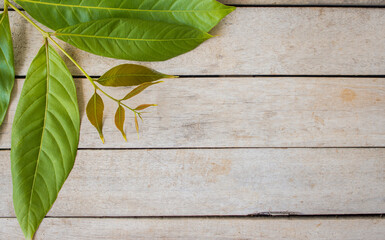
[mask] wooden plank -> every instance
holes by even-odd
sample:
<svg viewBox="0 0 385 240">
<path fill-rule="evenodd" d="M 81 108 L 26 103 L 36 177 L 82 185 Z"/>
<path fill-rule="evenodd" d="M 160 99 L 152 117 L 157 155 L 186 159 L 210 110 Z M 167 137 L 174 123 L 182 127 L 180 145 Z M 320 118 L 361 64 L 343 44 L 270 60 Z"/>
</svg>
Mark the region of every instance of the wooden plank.
<svg viewBox="0 0 385 240">
<path fill-rule="evenodd" d="M 275 75 L 279 74 L 290 75 L 364 75 L 385 74 L 385 8 L 239 8 L 225 19 L 211 34 L 219 36 L 208 41 L 193 51 L 181 56 L 165 62 L 147 63 L 143 64 L 166 73 L 181 75 L 193 75 L 254 74 Z M 39 33 L 13 12 L 10 12 L 15 41 L 17 75 L 26 75 L 29 64 L 42 44 L 42 39 Z M 92 55 L 65 45 L 65 47 L 86 70 L 90 75 L 100 75 L 113 66 L 127 61 L 109 59 Z M 70 70 L 77 75 L 81 73 L 70 63 Z"/>
<path fill-rule="evenodd" d="M 85 79 L 76 79 L 82 120 L 80 148 L 155 148 L 206 147 L 324 147 L 347 146 L 385 146 L 385 79 L 359 78 L 182 78 L 168 80 L 164 83 L 155 86 L 130 101 L 128 105 L 133 107 L 145 103 L 156 103 L 160 106 L 148 110 L 141 125 L 140 139 L 137 138 L 132 114 L 127 112 L 126 129 L 129 141 L 125 142 L 114 124 L 114 115 L 118 105 L 105 97 L 105 109 L 104 132 L 106 144 L 102 144 L 95 129 L 86 118 L 85 107 L 93 92 L 91 85 Z M 17 80 L 9 112 L 0 130 L 0 148 L 10 148 L 11 126 L 23 80 Z M 117 97 L 123 97 L 129 90 L 125 88 L 110 88 L 106 91 Z"/>
<path fill-rule="evenodd" d="M 269 239 L 273 240 L 280 239 L 295 239 L 300 240 L 315 239 L 331 239 L 338 240 L 355 239 L 378 240 L 382 239 L 385 234 L 385 219 L 379 219 L 297 219 L 206 219 L 204 218 L 192 219 L 76 219 L 72 218 L 68 219 L 50 219 L 44 220 L 36 235 L 35 240 L 48 240 L 59 239 L 63 240 L 108 239 L 114 240 L 121 239 L 203 239 L 217 240 L 230 239 Z M 12 239 L 19 240 L 23 239 L 22 233 L 19 229 L 16 219 L 0 219 L 0 235 Z"/>
<path fill-rule="evenodd" d="M 367 149 L 337 149 L 244 149 L 144 150 L 80 150 L 73 171 L 60 193 L 58 199 L 48 216 L 187 216 L 263 214 L 269 212 L 275 214 L 348 214 L 385 213 L 385 190 L 384 186 L 385 174 L 385 148 Z M 11 194 L 11 181 L 9 151 L 0 151 L 0 203 L 0 217 L 14 217 Z"/>
<path fill-rule="evenodd" d="M 342 5 L 347 6 L 351 5 L 356 6 L 364 5 L 365 6 L 381 6 L 385 5 L 385 0 L 222 0 L 218 1 L 221 2 L 225 4 L 248 5 L 304 5 L 333 5 L 338 6 Z"/>
</svg>

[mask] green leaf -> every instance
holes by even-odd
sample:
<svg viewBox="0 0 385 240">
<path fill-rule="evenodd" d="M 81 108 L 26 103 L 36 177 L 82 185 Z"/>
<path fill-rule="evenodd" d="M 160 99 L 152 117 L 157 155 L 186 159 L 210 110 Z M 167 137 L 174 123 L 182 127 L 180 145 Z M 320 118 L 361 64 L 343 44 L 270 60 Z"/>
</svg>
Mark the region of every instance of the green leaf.
<svg viewBox="0 0 385 240">
<path fill-rule="evenodd" d="M 161 21 L 171 23 L 187 25 L 200 29 L 207 32 L 215 26 L 217 23 L 236 8 L 226 6 L 214 0 L 118 0 L 19 0 L 14 0 L 20 5 L 34 18 L 41 23 L 55 30 L 85 22 L 109 18 L 132 18 L 155 21 Z"/>
<path fill-rule="evenodd" d="M 44 217 L 50 209 L 57 197 L 58 193 L 73 167 L 79 140 L 80 119 L 75 86 L 71 75 L 64 62 L 53 48 L 46 42 L 34 59 L 27 74 L 15 115 L 12 131 L 11 158 L 11 165 L 13 184 L 13 202 L 17 218 L 26 238 L 31 239 Z"/>
<path fill-rule="evenodd" d="M 118 129 L 119 129 L 123 136 L 123 137 L 127 143 L 127 140 L 126 135 L 124 131 L 125 114 L 125 110 L 120 104 L 116 112 L 115 117 L 115 124 Z"/>
<path fill-rule="evenodd" d="M 104 137 L 102 132 L 103 124 L 103 120 L 104 104 L 102 98 L 95 92 L 94 94 L 89 101 L 87 105 L 86 110 L 87 116 L 92 125 L 96 128 L 103 143 L 104 143 Z"/>
<path fill-rule="evenodd" d="M 12 39 L 10 28 L 8 13 L 7 8 L 5 8 L 4 13 L 0 14 L 0 126 L 3 122 L 9 105 L 11 94 L 14 84 L 15 77 L 14 62 L 14 57 Z"/>
<path fill-rule="evenodd" d="M 158 80 L 164 78 L 176 78 L 176 76 L 167 75 L 156 71 L 152 69 L 140 65 L 132 64 L 122 64 L 111 69 L 101 76 L 97 81 L 100 84 L 104 86 L 111 86 L 115 87 L 126 86 L 134 86 L 139 85 L 145 82 L 150 82 Z"/>
<path fill-rule="evenodd" d="M 151 86 L 162 82 L 163 81 L 159 81 L 157 82 L 147 82 L 140 85 L 127 94 L 122 100 L 123 102 L 123 100 L 127 100 L 139 94 L 147 88 Z"/>
<path fill-rule="evenodd" d="M 121 59 L 141 61 L 161 61 L 169 59 L 194 49 L 203 42 L 212 36 L 200 30 L 188 26 L 178 25 L 160 22 L 147 21 L 135 19 L 104 19 L 80 24 L 57 30 L 56 37 L 75 46 L 85 51 L 102 56 Z"/>
<path fill-rule="evenodd" d="M 143 104 L 138 106 L 134 109 L 137 111 L 143 110 L 149 108 L 147 107 L 158 106 L 155 104 Z"/>
</svg>

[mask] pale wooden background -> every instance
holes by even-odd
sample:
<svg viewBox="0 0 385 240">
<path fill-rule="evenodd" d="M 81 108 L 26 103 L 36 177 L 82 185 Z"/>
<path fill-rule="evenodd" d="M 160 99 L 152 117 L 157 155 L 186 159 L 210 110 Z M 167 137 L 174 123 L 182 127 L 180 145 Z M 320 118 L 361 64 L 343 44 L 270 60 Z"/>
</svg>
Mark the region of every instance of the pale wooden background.
<svg viewBox="0 0 385 240">
<path fill-rule="evenodd" d="M 115 106 L 106 99 L 107 106 L 104 130 L 107 144 L 100 143 L 97 132 L 85 118 L 85 105 L 92 92 L 91 86 L 81 77 L 76 79 L 82 119 L 80 148 L 74 169 L 64 186 L 57 201 L 38 231 L 36 239 L 316 239 L 384 239 L 385 233 L 385 189 L 385 10 L 385 0 L 227 0 L 221 2 L 241 6 L 212 31 L 217 37 L 208 41 L 194 51 L 166 62 L 144 64 L 166 73 L 183 76 L 179 79 L 173 79 L 152 88 L 133 100 L 132 106 L 141 103 L 158 103 L 158 107 L 146 114 L 141 129 L 141 138 L 137 139 L 131 115 L 126 125 L 129 142 L 125 143 L 113 123 Z M 15 41 L 17 81 L 8 116 L 0 130 L 0 239 L 23 239 L 13 211 L 9 153 L 11 125 L 17 102 L 28 67 L 42 42 L 39 34 L 14 12 L 10 12 Z M 98 76 L 113 66 L 125 62 L 90 55 L 65 45 L 67 49 L 91 75 Z M 123 95 L 128 89 L 107 89 L 114 95 Z M 81 75 L 72 64 L 68 66 L 76 77 Z"/>
</svg>

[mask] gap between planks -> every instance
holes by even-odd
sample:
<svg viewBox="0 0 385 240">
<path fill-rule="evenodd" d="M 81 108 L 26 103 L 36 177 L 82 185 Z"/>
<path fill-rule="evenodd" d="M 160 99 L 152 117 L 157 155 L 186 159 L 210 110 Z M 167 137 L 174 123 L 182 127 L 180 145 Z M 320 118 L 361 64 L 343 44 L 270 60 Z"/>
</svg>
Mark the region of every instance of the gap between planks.
<svg viewBox="0 0 385 240">
<path fill-rule="evenodd" d="M 327 147 L 174 147 L 166 148 L 168 147 L 153 148 L 149 147 L 145 148 L 128 148 L 130 147 L 124 148 L 78 148 L 79 151 L 85 150 L 100 151 L 119 151 L 123 150 L 128 151 L 138 151 L 143 150 L 141 151 L 154 150 L 162 150 L 166 151 L 171 150 L 225 150 L 232 149 L 236 150 L 237 149 L 242 150 L 253 149 L 257 150 L 270 149 L 284 150 L 289 149 L 336 149 L 334 150 L 343 149 L 384 149 L 385 147 L 383 146 L 360 147 L 349 146 L 345 147 L 329 147 L 325 146 Z M 9 151 L 12 149 L 10 148 L 2 148 L 0 151 Z"/>
<path fill-rule="evenodd" d="M 276 219 L 274 220 L 283 219 L 295 219 L 299 220 L 314 219 L 385 219 L 385 213 L 375 214 L 338 214 L 308 215 L 292 215 L 284 213 L 267 212 L 256 215 L 203 215 L 181 216 L 52 216 L 47 216 L 43 219 Z M 16 219 L 16 216 L 0 216 L 0 219 Z"/>
<path fill-rule="evenodd" d="M 286 77 L 297 78 L 385 78 L 385 75 L 180 75 L 177 77 L 181 79 L 184 78 L 282 78 Z M 72 77 L 75 79 L 83 79 L 88 81 L 84 76 L 80 75 L 73 75 Z M 14 77 L 17 79 L 25 79 L 27 75 L 18 75 Z M 97 79 L 102 76 L 100 75 L 96 76 L 89 76 L 92 78 Z"/>
</svg>

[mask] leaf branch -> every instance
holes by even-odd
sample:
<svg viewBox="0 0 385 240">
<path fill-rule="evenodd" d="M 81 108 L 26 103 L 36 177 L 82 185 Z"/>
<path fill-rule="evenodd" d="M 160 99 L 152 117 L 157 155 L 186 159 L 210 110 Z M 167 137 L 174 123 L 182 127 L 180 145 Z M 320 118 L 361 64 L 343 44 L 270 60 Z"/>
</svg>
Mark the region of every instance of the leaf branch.
<svg viewBox="0 0 385 240">
<path fill-rule="evenodd" d="M 95 80 L 91 77 L 87 73 L 76 61 L 76 60 L 72 58 L 72 56 L 67 53 L 51 36 L 50 32 L 45 31 L 36 24 L 27 16 L 15 6 L 12 4 L 7 1 L 9 0 L 5 0 L 5 2 L 4 3 L 12 8 L 26 20 L 32 25 L 42 34 L 44 38 L 48 39 L 66 56 L 83 74 L 90 82 L 94 88 L 96 92 L 97 89 L 107 97 L 120 104 L 130 110 L 136 114 L 140 114 L 134 109 L 124 104 L 119 100 L 113 97 L 107 93 L 98 86 L 95 84 Z"/>
<path fill-rule="evenodd" d="M 11 7 L 13 9 L 19 14 L 26 20 L 31 24 L 45 37 L 49 37 L 50 33 L 49 33 L 45 31 L 36 24 L 28 17 L 21 11 L 15 6 L 12 4 L 7 0 L 5 1 L 5 5 L 7 5 Z"/>
</svg>

